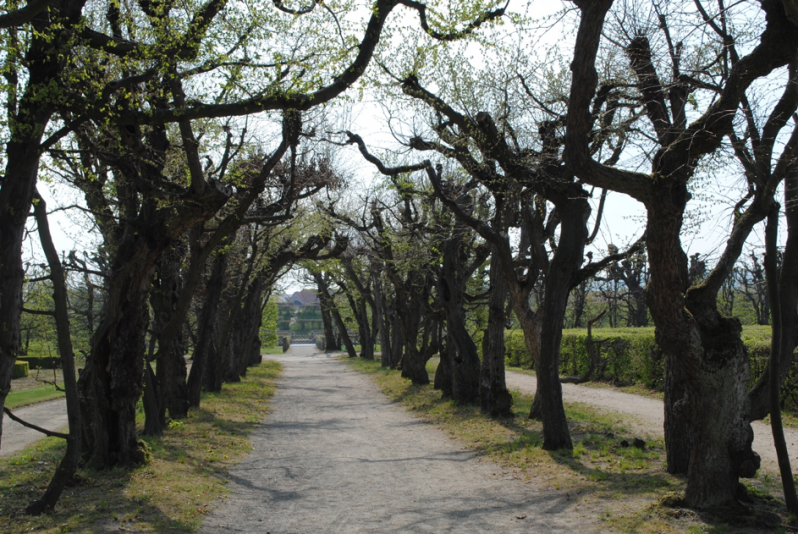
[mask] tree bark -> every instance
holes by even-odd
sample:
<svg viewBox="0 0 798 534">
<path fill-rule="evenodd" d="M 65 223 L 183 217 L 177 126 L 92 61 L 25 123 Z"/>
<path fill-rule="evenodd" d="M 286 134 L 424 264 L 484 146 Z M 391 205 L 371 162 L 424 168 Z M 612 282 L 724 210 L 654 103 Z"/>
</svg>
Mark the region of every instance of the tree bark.
<svg viewBox="0 0 798 534">
<path fill-rule="evenodd" d="M 170 419 L 183 419 L 187 417 L 189 405 L 186 381 L 187 374 L 184 356 L 185 350 L 185 342 L 181 331 L 170 339 L 159 339 L 157 380 L 160 387 L 163 404 L 159 411 L 168 410 Z M 171 320 L 175 312 L 180 293 L 184 289 L 179 267 L 184 256 L 177 245 L 162 255 L 158 262 L 153 290 L 150 299 L 154 321 L 153 330 L 156 337 Z"/>
<path fill-rule="evenodd" d="M 332 316 L 329 308 L 320 302 L 320 307 L 324 332 L 324 336 L 325 340 L 324 345 L 326 352 L 335 351 L 339 350 L 340 348 L 337 344 Z"/>
<path fill-rule="evenodd" d="M 505 327 L 507 321 L 505 315 L 505 305 L 508 295 L 507 285 L 502 276 L 500 263 L 495 258 L 491 263 L 489 274 L 490 284 L 490 294 L 488 306 L 488 326 L 483 339 L 483 357 L 480 378 L 480 398 L 482 411 L 493 417 L 509 417 L 513 414 L 511 408 L 513 399 L 506 387 L 505 376 Z"/>
<path fill-rule="evenodd" d="M 452 236 L 445 240 L 443 248 L 443 263 L 439 279 L 439 292 L 444 305 L 447 327 L 447 345 L 451 378 L 451 391 L 452 399 L 461 403 L 471 403 L 480 397 L 480 362 L 476 345 L 467 330 L 465 323 L 464 294 L 467 280 L 463 275 L 464 252 L 462 247 L 465 227 L 460 223 L 455 225 Z"/>
<path fill-rule="evenodd" d="M 391 340 L 389 328 L 390 320 L 386 317 L 387 311 L 387 306 L 380 279 L 375 277 L 374 280 L 374 295 L 375 303 L 374 312 L 378 325 L 380 340 L 380 361 L 381 367 L 389 368 L 393 368 L 391 360 Z"/>
<path fill-rule="evenodd" d="M 227 266 L 226 254 L 217 253 L 212 264 L 210 275 L 206 283 L 205 299 L 198 323 L 198 339 L 194 350 L 192 366 L 187 383 L 190 406 L 195 407 L 200 407 L 201 392 L 204 376 L 213 349 L 214 319 L 221 299 L 224 277 Z M 225 246 L 231 242 L 229 237 L 225 242 Z"/>
</svg>

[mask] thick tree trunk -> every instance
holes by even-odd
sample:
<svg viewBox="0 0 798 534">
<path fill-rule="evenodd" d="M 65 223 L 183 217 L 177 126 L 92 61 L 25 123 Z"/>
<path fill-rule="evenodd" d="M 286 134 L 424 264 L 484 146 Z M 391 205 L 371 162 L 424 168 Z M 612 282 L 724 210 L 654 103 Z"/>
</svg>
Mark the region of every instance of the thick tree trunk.
<svg viewBox="0 0 798 534">
<path fill-rule="evenodd" d="M 398 307 L 402 316 L 399 321 L 402 326 L 401 330 L 404 348 L 404 353 L 402 357 L 402 368 L 401 377 L 410 379 L 414 385 L 426 385 L 430 382 L 423 353 L 419 351 L 417 346 L 422 314 L 422 295 L 410 293 L 412 301 L 403 304 L 397 303 Z"/>
<path fill-rule="evenodd" d="M 369 324 L 369 318 L 367 304 L 364 299 L 357 299 L 356 301 L 357 307 L 357 313 L 360 336 L 360 340 L 361 350 L 360 357 L 367 360 L 374 360 L 374 346 L 373 333 Z"/>
<path fill-rule="evenodd" d="M 386 316 L 387 305 L 382 291 L 381 282 L 378 278 L 375 278 L 374 286 L 375 304 L 374 312 L 378 325 L 380 340 L 380 361 L 381 367 L 392 368 L 391 361 L 391 340 L 389 328 L 390 321 Z"/>
<path fill-rule="evenodd" d="M 149 361 L 145 361 L 143 399 L 143 406 L 145 414 L 144 435 L 151 436 L 162 436 L 164 428 L 166 424 L 163 408 L 163 392 L 155 373 L 152 369 Z"/>
<path fill-rule="evenodd" d="M 403 324 L 398 313 L 398 307 L 396 301 L 396 297 L 394 297 L 390 305 L 388 313 L 390 318 L 391 330 L 391 338 L 390 369 L 396 369 L 402 364 L 404 353 L 404 345 Z"/>
<path fill-rule="evenodd" d="M 505 306 L 508 294 L 507 285 L 502 276 L 499 262 L 494 258 L 489 271 L 490 287 L 490 294 L 488 306 L 488 324 L 483 341 L 483 357 L 480 378 L 480 398 L 482 411 L 493 417 L 508 417 L 512 415 L 511 407 L 513 399 L 506 387 L 505 376 L 505 327 L 506 323 Z"/>
<path fill-rule="evenodd" d="M 208 326 L 212 334 L 211 335 L 205 370 L 203 374 L 202 385 L 205 392 L 220 392 L 222 389 L 223 380 L 227 362 L 227 357 L 228 349 L 223 343 L 224 338 L 223 327 L 215 321 Z"/>
<path fill-rule="evenodd" d="M 436 369 L 433 382 L 434 389 L 440 390 L 444 398 L 448 398 L 452 396 L 452 382 L 449 347 L 453 346 L 453 342 L 447 330 L 446 337 L 446 341 L 442 346 L 439 354 L 440 356 L 439 364 Z"/>
<path fill-rule="evenodd" d="M 192 366 L 187 383 L 190 406 L 196 407 L 200 406 L 201 393 L 204 377 L 213 348 L 214 320 L 221 298 L 223 287 L 224 276 L 227 266 L 227 254 L 217 254 L 212 265 L 210 275 L 206 283 L 205 301 L 198 322 L 198 339 L 194 350 Z M 228 240 L 225 244 L 229 244 Z"/>
<path fill-rule="evenodd" d="M 159 340 L 157 380 L 160 387 L 163 404 L 160 408 L 161 413 L 166 409 L 172 419 L 183 419 L 187 417 L 189 406 L 188 397 L 186 364 L 184 359 L 185 343 L 182 332 L 179 332 L 169 340 Z M 180 292 L 184 289 L 180 273 L 180 265 L 183 255 L 175 246 L 159 259 L 155 281 L 150 300 L 153 312 L 154 330 L 156 337 L 171 320 L 175 312 Z"/>
<path fill-rule="evenodd" d="M 464 297 L 466 280 L 462 275 L 464 258 L 462 245 L 465 229 L 463 224 L 457 223 L 452 234 L 445 242 L 443 248 L 443 263 L 438 283 L 440 296 L 445 309 L 447 328 L 447 345 L 451 378 L 451 396 L 456 402 L 469 403 L 479 398 L 480 384 L 480 362 L 477 347 L 466 328 L 465 321 Z"/>
<path fill-rule="evenodd" d="M 136 437 L 136 405 L 141 395 L 144 366 L 145 338 L 149 317 L 148 301 L 150 280 L 154 269 L 154 261 L 148 256 L 152 251 L 142 246 L 134 256 L 110 277 L 107 302 L 103 320 L 93 338 L 91 354 L 87 360 L 86 371 L 81 378 L 83 395 L 90 398 L 92 413 L 84 419 L 84 424 L 90 424 L 91 445 L 88 466 L 97 469 L 115 466 L 134 466 L 140 464 L 146 459 Z"/>
<path fill-rule="evenodd" d="M 630 292 L 632 296 L 632 326 L 637 327 L 644 327 L 648 326 L 648 309 L 645 302 L 645 293 L 644 288 L 639 285 L 630 288 Z"/>
<path fill-rule="evenodd" d="M 247 368 L 257 359 L 253 356 L 254 341 L 258 340 L 257 353 L 259 357 L 259 329 L 262 318 L 263 281 L 256 277 L 249 285 L 244 302 L 239 315 L 239 320 L 234 324 L 233 341 L 233 353 L 236 357 L 236 372 L 239 377 L 246 377 Z"/>
<path fill-rule="evenodd" d="M 368 316 L 365 306 L 365 302 L 363 298 L 356 298 L 342 283 L 338 283 L 342 288 L 358 327 L 358 332 L 361 348 L 360 358 L 373 360 L 373 347 L 371 344 L 371 338 L 369 329 Z M 371 346 L 371 349 L 367 348 Z"/>
<path fill-rule="evenodd" d="M 337 343 L 333 321 L 330 309 L 322 303 L 320 304 L 322 321 L 324 332 L 324 350 L 327 352 L 340 350 L 340 348 Z"/>
<path fill-rule="evenodd" d="M 685 498 L 688 505 L 699 509 L 734 503 L 738 477 L 753 476 L 759 465 L 759 458 L 752 450 L 753 431 L 748 421 L 749 403 L 745 390 L 748 379 L 748 362 L 741 336 L 741 327 L 738 319 L 720 317 L 714 296 L 700 299 L 700 293 L 695 288 L 685 295 L 689 281 L 687 258 L 681 247 L 679 236 L 687 195 L 686 186 L 675 184 L 656 195 L 658 201 L 648 206 L 647 245 L 651 268 L 649 287 L 649 307 L 655 322 L 657 343 L 666 351 L 668 357 L 666 403 L 666 447 L 676 449 L 668 451 L 669 470 L 680 473 L 684 466 L 684 451 L 689 447 L 688 483 Z"/>
<path fill-rule="evenodd" d="M 467 403 L 472 402 L 479 398 L 479 392 L 480 362 L 476 345 L 466 329 L 463 315 L 464 311 L 461 306 L 454 305 L 458 309 L 452 310 L 450 302 L 447 308 L 447 325 L 448 339 L 453 345 L 448 344 L 452 386 L 452 398 L 457 402 Z"/>
<path fill-rule="evenodd" d="M 666 449 L 667 469 L 670 474 L 686 474 L 688 471 L 692 446 L 689 399 L 687 391 L 687 382 L 690 377 L 689 373 L 677 359 L 667 356 L 665 364 L 665 387 L 664 404 L 665 408 L 664 431 Z"/>
<path fill-rule="evenodd" d="M 736 502 L 735 495 L 739 477 L 753 477 L 760 465 L 759 457 L 751 448 L 753 432 L 747 419 L 748 401 L 745 389 L 748 377 L 747 355 L 740 339 L 741 328 L 738 319 L 725 318 L 718 321 L 717 329 L 709 330 L 701 329 L 692 335 L 708 340 L 702 346 L 704 356 L 693 365 L 688 388 L 690 406 L 692 446 L 685 499 L 689 507 L 708 508 Z"/>
</svg>

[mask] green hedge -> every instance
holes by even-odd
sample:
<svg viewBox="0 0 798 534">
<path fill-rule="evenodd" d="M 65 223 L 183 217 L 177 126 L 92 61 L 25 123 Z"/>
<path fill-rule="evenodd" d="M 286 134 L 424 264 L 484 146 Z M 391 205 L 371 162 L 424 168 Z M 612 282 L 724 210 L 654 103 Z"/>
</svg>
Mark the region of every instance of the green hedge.
<svg viewBox="0 0 798 534">
<path fill-rule="evenodd" d="M 24 361 L 16 361 L 13 368 L 12 373 L 12 379 L 23 378 L 29 376 L 29 366 L 28 362 Z"/>
<path fill-rule="evenodd" d="M 642 384 L 651 389 L 662 391 L 664 387 L 665 358 L 654 339 L 654 327 L 640 328 L 595 329 L 593 335 L 594 342 L 600 345 L 600 352 L 604 367 L 602 376 L 594 375 L 594 379 L 604 380 L 619 385 Z M 586 346 L 587 334 L 586 329 L 564 329 L 561 347 L 560 375 L 582 376 L 590 366 Z M 769 357 L 770 343 L 770 327 L 766 326 L 744 327 L 742 338 L 749 354 L 751 386 L 764 370 Z M 507 365 L 534 368 L 520 329 L 506 332 Z M 798 361 L 793 358 L 793 364 L 784 389 L 785 400 L 798 407 Z"/>
<path fill-rule="evenodd" d="M 30 369 L 59 369 L 61 366 L 61 362 L 60 357 L 35 357 L 25 356 L 23 357 L 18 357 L 18 361 L 23 361 L 28 362 Z"/>
</svg>

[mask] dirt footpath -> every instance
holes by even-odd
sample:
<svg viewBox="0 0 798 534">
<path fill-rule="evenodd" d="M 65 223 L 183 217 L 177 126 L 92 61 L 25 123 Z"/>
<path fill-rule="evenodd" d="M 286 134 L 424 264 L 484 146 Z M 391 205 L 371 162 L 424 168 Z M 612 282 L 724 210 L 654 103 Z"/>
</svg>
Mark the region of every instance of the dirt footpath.
<svg viewBox="0 0 798 534">
<path fill-rule="evenodd" d="M 68 421 L 66 411 L 66 402 L 62 399 L 40 403 L 32 406 L 13 409 L 12 413 L 23 420 L 49 430 L 58 432 L 68 429 Z M 28 428 L 13 421 L 4 414 L 0 413 L 2 417 L 3 431 L 0 447 L 0 458 L 5 458 L 43 438 L 44 434 Z"/>
<path fill-rule="evenodd" d="M 481 461 L 438 429 L 413 417 L 402 407 L 385 399 L 371 378 L 349 369 L 346 365 L 308 347 L 293 347 L 287 354 L 276 357 L 285 367 L 270 407 L 274 410 L 252 436 L 253 453 L 232 471 L 229 497 L 210 514 L 200 532 L 207 534 L 227 532 L 296 533 L 339 532 L 351 533 L 442 532 L 474 533 L 599 532 L 601 526 L 591 523 L 598 513 L 579 506 L 563 492 L 542 491 L 517 479 L 492 463 Z"/>
<path fill-rule="evenodd" d="M 581 402 L 592 406 L 610 415 L 617 415 L 619 421 L 631 431 L 641 437 L 659 438 L 663 437 L 664 412 L 663 401 L 626 393 L 608 388 L 596 388 L 563 383 L 563 400 L 567 403 Z M 762 456 L 762 470 L 772 474 L 778 474 L 778 464 L 770 426 L 759 422 L 753 422 L 752 426 L 754 431 L 753 449 Z M 530 394 L 534 394 L 536 387 L 536 377 L 526 374 L 509 371 L 505 374 L 508 388 Z M 791 428 L 785 428 L 785 435 L 794 474 L 798 466 L 798 430 Z"/>
</svg>

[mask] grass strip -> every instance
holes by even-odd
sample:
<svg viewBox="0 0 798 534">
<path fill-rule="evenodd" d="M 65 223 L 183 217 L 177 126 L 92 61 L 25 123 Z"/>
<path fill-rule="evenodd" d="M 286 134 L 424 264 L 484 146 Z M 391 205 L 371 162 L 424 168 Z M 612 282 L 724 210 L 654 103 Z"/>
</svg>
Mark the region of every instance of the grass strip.
<svg viewBox="0 0 798 534">
<path fill-rule="evenodd" d="M 57 390 L 51 385 L 49 386 L 37 387 L 16 391 L 12 391 L 7 397 L 4 405 L 10 409 L 65 397 L 64 392 Z M 63 388 L 63 383 L 59 384 Z"/>
<path fill-rule="evenodd" d="M 387 397 L 442 428 L 475 453 L 498 463 L 514 478 L 533 485 L 536 489 L 561 491 L 567 500 L 578 499 L 579 513 L 598 514 L 609 532 L 726 532 L 726 518 L 663 507 L 658 504 L 664 497 L 685 491 L 685 479 L 667 474 L 664 440 L 632 435 L 624 425 L 623 416 L 606 414 L 582 403 L 565 404 L 574 451 L 546 451 L 542 449 L 542 423 L 527 418 L 533 398 L 516 391 L 512 391 L 514 418 L 498 419 L 485 416 L 476 405 L 459 405 L 450 399 L 445 399 L 430 385 L 417 387 L 401 377 L 399 372 L 381 368 L 379 362 L 341 358 L 355 369 L 373 376 Z M 762 517 L 767 516 L 766 526 L 777 531 L 779 522 L 787 520 L 785 506 L 769 495 L 778 493 L 777 485 L 765 474 L 746 484 L 750 493 L 760 502 L 750 519 L 750 526 L 763 527 Z M 631 446 L 636 437 L 645 440 L 645 448 Z M 437 362 L 431 360 L 428 369 L 432 377 Z"/>
<path fill-rule="evenodd" d="M 42 493 L 63 453 L 64 442 L 50 437 L 11 457 L 0 461 L 0 532 L 16 533 L 34 531 L 46 533 L 71 532 L 89 533 L 115 531 L 154 532 L 189 532 L 195 530 L 209 510 L 221 499 L 227 499 L 226 476 L 229 469 L 252 450 L 248 437 L 258 423 L 265 418 L 281 367 L 277 362 L 267 361 L 248 370 L 247 377 L 239 383 L 227 384 L 222 392 L 203 394 L 201 409 L 190 411 L 187 420 L 171 421 L 163 438 L 144 438 L 152 452 L 152 459 L 147 465 L 131 470 L 114 469 L 105 471 L 81 470 L 79 484 L 67 489 L 54 513 L 38 517 L 24 516 L 24 507 Z"/>
</svg>

